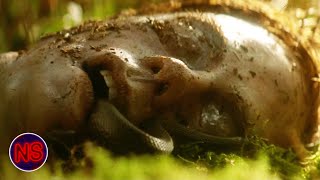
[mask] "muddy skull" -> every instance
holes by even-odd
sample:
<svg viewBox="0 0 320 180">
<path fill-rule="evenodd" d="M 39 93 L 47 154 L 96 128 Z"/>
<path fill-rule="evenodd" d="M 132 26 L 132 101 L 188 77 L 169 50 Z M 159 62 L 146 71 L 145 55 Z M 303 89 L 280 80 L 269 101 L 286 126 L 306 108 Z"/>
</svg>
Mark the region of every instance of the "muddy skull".
<svg viewBox="0 0 320 180">
<path fill-rule="evenodd" d="M 317 67 L 307 52 L 298 43 L 295 47 L 265 27 L 260 17 L 253 17 L 254 13 L 250 13 L 231 7 L 227 10 L 219 4 L 204 7 L 192 5 L 187 7 L 198 11 L 186 10 L 182 6 L 174 10 L 159 12 L 149 15 L 144 14 L 127 17 L 122 17 L 102 22 L 89 22 L 81 26 L 46 37 L 24 53 L 6 53 L 0 57 L 0 94 L 1 148 L 6 147 L 12 138 L 22 132 L 30 131 L 42 134 L 55 130 L 69 130 L 91 134 L 115 146 L 132 144 L 139 149 L 144 146 L 166 152 L 172 151 L 173 143 L 168 131 L 199 140 L 203 138 L 219 142 L 238 143 L 243 136 L 258 135 L 277 145 L 293 149 L 301 158 L 306 156 L 305 144 L 313 142 L 317 129 L 317 114 L 318 84 L 310 80 L 317 75 Z"/>
</svg>

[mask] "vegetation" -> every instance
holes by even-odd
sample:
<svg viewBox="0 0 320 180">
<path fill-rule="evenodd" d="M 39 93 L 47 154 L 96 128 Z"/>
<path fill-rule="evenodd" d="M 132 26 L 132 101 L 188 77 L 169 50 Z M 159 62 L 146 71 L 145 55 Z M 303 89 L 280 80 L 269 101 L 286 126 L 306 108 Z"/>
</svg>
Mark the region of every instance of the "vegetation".
<svg viewBox="0 0 320 180">
<path fill-rule="evenodd" d="M 0 44 L 0 52 L 25 49 L 25 48 L 39 39 L 43 35 L 61 30 L 79 24 L 88 19 L 104 19 L 118 12 L 123 9 L 138 7 L 148 3 L 157 2 L 160 0 L 137 0 L 133 1 L 129 0 L 124 0 L 120 1 L 114 0 L 73 0 L 75 1 L 67 0 L 26 0 L 22 1 L 18 0 L 0 0 L 0 42 L 6 42 Z"/>
<path fill-rule="evenodd" d="M 182 145 L 175 150 L 174 155 L 141 155 L 115 156 L 108 152 L 104 149 L 90 144 L 85 144 L 85 157 L 68 162 L 59 162 L 52 165 L 47 164 L 39 170 L 31 173 L 25 173 L 18 170 L 8 161 L 8 157 L 3 157 L 2 164 L 2 171 L 4 179 L 14 179 L 24 177 L 28 179 L 47 179 L 51 178 L 60 179 L 107 179 L 111 180 L 130 179 L 175 179 L 179 180 L 198 179 L 242 179 L 244 180 L 257 179 L 315 179 L 320 178 L 320 156 L 317 155 L 311 160 L 306 161 L 303 166 L 297 159 L 293 152 L 271 145 L 256 137 L 246 139 L 246 143 L 236 149 L 222 150 L 216 147 L 211 147 L 200 142 L 191 144 L 186 144 Z"/>
</svg>

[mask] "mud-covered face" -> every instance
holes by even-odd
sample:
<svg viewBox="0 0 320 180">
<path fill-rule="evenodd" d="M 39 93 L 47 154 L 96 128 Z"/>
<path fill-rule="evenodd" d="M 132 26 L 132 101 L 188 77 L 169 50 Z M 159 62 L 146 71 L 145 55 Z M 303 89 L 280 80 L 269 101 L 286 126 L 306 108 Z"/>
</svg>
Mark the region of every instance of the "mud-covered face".
<svg viewBox="0 0 320 180">
<path fill-rule="evenodd" d="M 107 86 L 111 87 L 109 91 L 109 99 L 115 103 L 127 116 L 132 122 L 139 123 L 146 119 L 165 114 L 170 116 L 189 127 L 214 135 L 225 136 L 243 136 L 248 133 L 257 133 L 266 137 L 279 144 L 290 144 L 289 140 L 278 136 L 291 136 L 294 130 L 297 136 L 301 136 L 306 128 L 308 119 L 312 116 L 313 99 L 309 94 L 313 91 L 310 73 L 307 69 L 315 69 L 305 61 L 302 65 L 302 58 L 279 39 L 257 24 L 243 19 L 224 14 L 203 13 L 202 15 L 182 14 L 163 14 L 151 17 L 131 18 L 135 23 L 128 24 L 128 29 L 109 33 L 106 44 L 111 46 L 99 52 L 98 58 L 90 58 L 89 65 L 95 63 L 100 65 L 108 61 L 113 61 L 118 69 L 112 69 L 110 65 L 105 64 L 100 73 L 106 80 Z"/>
<path fill-rule="evenodd" d="M 224 137 L 244 136 L 255 134 L 265 137 L 273 143 L 288 147 L 292 147 L 299 153 L 304 154 L 303 144 L 309 142 L 312 127 L 315 123 L 315 95 L 317 90 L 311 80 L 316 70 L 311 62 L 264 28 L 256 20 L 228 14 L 196 13 L 175 13 L 133 17 L 107 22 L 91 23 L 74 29 L 60 36 L 46 39 L 13 62 L 4 63 L 0 93 L 7 95 L 1 97 L 0 121 L 10 119 L 17 124 L 7 123 L 7 127 L 19 130 L 24 129 L 42 132 L 54 127 L 63 127 L 67 129 L 76 129 L 93 117 L 91 112 L 99 111 L 102 105 L 96 102 L 103 99 L 113 104 L 129 121 L 138 126 L 146 122 L 156 120 L 177 122 L 184 126 L 206 134 Z"/>
</svg>

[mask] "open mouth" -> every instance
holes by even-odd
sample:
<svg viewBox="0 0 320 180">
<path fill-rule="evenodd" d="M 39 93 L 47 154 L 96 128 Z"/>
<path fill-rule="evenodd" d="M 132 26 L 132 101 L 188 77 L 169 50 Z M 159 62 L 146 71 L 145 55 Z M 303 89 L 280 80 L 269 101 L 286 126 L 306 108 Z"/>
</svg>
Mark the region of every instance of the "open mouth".
<svg viewBox="0 0 320 180">
<path fill-rule="evenodd" d="M 151 152 L 155 150 L 166 153 L 170 153 L 173 149 L 173 142 L 170 135 L 162 127 L 158 121 L 150 121 L 136 125 L 129 120 L 110 102 L 117 97 L 117 89 L 111 72 L 100 67 L 97 67 L 92 69 L 85 68 L 92 82 L 95 98 L 95 103 L 94 108 L 90 116 L 90 123 L 93 133 L 100 143 L 116 151 L 131 151 L 142 152 L 147 151 Z"/>
<path fill-rule="evenodd" d="M 203 141 L 214 144 L 226 145 L 227 144 L 242 144 L 242 138 L 240 138 L 243 132 L 240 127 L 240 111 L 229 102 L 222 98 L 213 98 L 208 95 L 203 96 L 201 102 L 201 108 L 196 111 L 188 108 L 194 106 L 198 101 L 177 102 L 177 104 L 169 103 L 172 109 L 164 108 L 160 109 L 139 123 L 132 122 L 125 114 L 126 107 L 117 108 L 115 104 L 117 99 L 121 92 L 118 92 L 119 88 L 114 75 L 113 71 L 103 65 L 96 65 L 92 68 L 84 64 L 84 69 L 91 80 L 94 92 L 95 104 L 89 118 L 91 128 L 94 135 L 100 143 L 115 151 L 134 151 L 138 152 L 153 151 L 169 153 L 173 150 L 174 146 L 173 141 L 170 135 L 175 135 L 194 141 Z M 161 83 L 153 88 L 153 92 L 155 97 L 163 95 L 167 89 L 163 88 L 159 94 L 159 87 L 165 83 Z M 152 68 L 152 73 L 157 73 L 161 70 L 154 71 Z M 233 120 L 238 117 L 237 123 Z M 130 78 L 136 80 L 140 78 Z M 151 82 L 142 82 L 146 84 Z"/>
</svg>

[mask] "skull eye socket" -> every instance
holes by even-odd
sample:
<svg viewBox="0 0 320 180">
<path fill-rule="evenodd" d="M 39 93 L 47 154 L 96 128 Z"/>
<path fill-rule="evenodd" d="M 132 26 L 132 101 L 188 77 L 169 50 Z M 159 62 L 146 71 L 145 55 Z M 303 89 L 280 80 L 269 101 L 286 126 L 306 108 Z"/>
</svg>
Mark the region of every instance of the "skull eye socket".
<svg viewBox="0 0 320 180">
<path fill-rule="evenodd" d="M 244 132 L 243 126 L 242 122 L 244 122 L 243 112 L 231 101 L 226 98 L 222 97 L 211 97 L 207 96 L 202 98 L 199 107 L 196 106 L 190 109 L 180 109 L 180 112 L 178 114 L 178 122 L 182 125 L 186 126 L 191 129 L 194 129 L 200 132 L 211 135 L 215 136 L 224 137 L 230 137 L 243 136 Z M 194 106 L 191 104 L 187 106 Z"/>
<path fill-rule="evenodd" d="M 216 96 L 212 98 L 210 102 L 209 102 L 203 107 L 201 115 L 200 122 L 204 128 L 203 131 L 208 133 L 212 132 L 216 135 L 225 136 L 243 136 L 245 132 L 244 131 L 244 125 L 245 119 L 243 110 L 239 106 L 238 99 L 229 98 L 225 96 Z M 210 130 L 210 132 L 207 131 Z"/>
<path fill-rule="evenodd" d="M 238 136 L 242 134 L 241 129 L 241 127 L 239 123 L 239 112 L 236 112 L 236 110 L 228 104 L 222 103 L 223 104 L 213 103 L 207 103 L 202 109 L 201 114 L 199 120 L 199 124 L 200 130 L 206 133 L 225 137 L 230 136 Z"/>
</svg>

